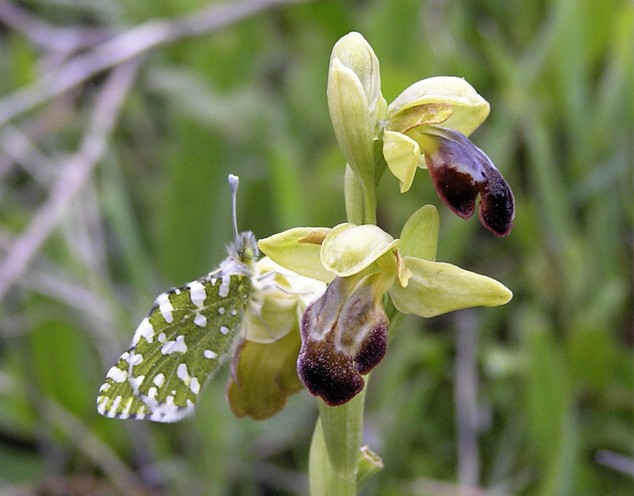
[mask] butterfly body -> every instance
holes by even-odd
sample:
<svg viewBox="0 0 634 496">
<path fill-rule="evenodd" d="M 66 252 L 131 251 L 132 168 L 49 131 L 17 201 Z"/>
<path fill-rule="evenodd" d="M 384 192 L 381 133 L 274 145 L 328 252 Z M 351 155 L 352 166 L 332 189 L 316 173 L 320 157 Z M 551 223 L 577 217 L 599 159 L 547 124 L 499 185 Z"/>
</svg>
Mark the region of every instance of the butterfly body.
<svg viewBox="0 0 634 496">
<path fill-rule="evenodd" d="M 252 295 L 255 277 L 255 262 L 258 252 L 255 236 L 249 231 L 238 234 L 236 241 L 228 247 L 229 256 L 221 263 L 218 269 L 197 280 L 158 295 L 147 317 L 143 319 L 136 330 L 130 347 L 107 373 L 106 382 L 101 386 L 97 400 L 97 411 L 106 417 L 124 419 L 146 419 L 159 422 L 172 422 L 180 420 L 193 412 L 199 392 L 233 348 Z"/>
</svg>

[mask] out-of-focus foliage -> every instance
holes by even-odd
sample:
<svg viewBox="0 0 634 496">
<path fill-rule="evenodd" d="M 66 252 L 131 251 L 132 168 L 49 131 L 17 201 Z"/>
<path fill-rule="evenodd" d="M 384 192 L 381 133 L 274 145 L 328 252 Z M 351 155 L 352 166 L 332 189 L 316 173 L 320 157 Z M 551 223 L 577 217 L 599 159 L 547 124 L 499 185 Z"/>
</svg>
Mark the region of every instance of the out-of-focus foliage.
<svg viewBox="0 0 634 496">
<path fill-rule="evenodd" d="M 426 174 L 417 174 L 410 192 L 400 195 L 397 181 L 383 181 L 379 203 L 379 225 L 396 236 L 412 210 L 434 201 L 441 213 L 438 259 L 493 276 L 514 291 L 515 298 L 503 308 L 463 311 L 436 319 L 406 319 L 371 378 L 366 411 L 366 443 L 384 459 L 385 467 L 364 489 L 366 495 L 457 495 L 459 484 L 483 487 L 484 494 L 557 495 L 630 495 L 633 488 L 632 329 L 632 114 L 633 6 L 628 0 L 469 0 L 313 1 L 270 9 L 235 24 L 167 44 L 145 55 L 119 112 L 107 148 L 3 300 L 0 318 L 0 494 L 305 495 L 308 445 L 316 416 L 315 402 L 305 391 L 293 397 L 282 414 L 263 422 L 233 418 L 223 395 L 227 372 L 205 388 L 195 420 L 173 425 L 114 421 L 97 416 L 94 401 L 105 372 L 129 343 L 134 329 L 160 291 L 202 276 L 218 263 L 231 236 L 227 173 L 240 175 L 239 216 L 241 227 L 263 237 L 299 225 L 334 225 L 344 220 L 343 161 L 330 126 L 325 93 L 329 53 L 335 41 L 351 30 L 361 31 L 379 56 L 384 94 L 388 102 L 414 81 L 434 75 L 464 76 L 491 104 L 491 116 L 471 139 L 488 154 L 514 189 L 517 205 L 515 228 L 509 238 L 495 239 L 476 222 L 456 219 L 438 202 Z M 58 191 L 52 187 L 78 148 L 110 73 L 102 73 L 56 98 L 15 116 L 0 128 L 0 267 L 17 239 L 22 239 Z M 156 17 L 168 20 L 205 7 L 202 1 L 163 0 L 150 2 L 29 0 L 18 8 L 51 27 L 87 29 L 88 45 Z M 55 48 L 62 32 L 37 42 L 43 26 L 12 18 L 10 2 L 0 1 L 0 108 L 16 92 L 67 60 L 68 54 Z"/>
</svg>

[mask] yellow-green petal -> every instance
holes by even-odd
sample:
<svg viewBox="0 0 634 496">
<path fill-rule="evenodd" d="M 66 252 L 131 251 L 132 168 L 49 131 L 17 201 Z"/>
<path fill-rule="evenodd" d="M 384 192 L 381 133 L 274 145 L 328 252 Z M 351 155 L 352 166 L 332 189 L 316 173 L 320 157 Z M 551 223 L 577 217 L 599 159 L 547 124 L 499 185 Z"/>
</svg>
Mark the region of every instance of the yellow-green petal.
<svg viewBox="0 0 634 496">
<path fill-rule="evenodd" d="M 346 223 L 334 227 L 324 241 L 321 247 L 321 260 L 323 267 L 341 277 L 348 277 L 361 271 L 370 265 L 387 252 L 398 248 L 400 242 L 374 224 L 357 226 L 353 224 Z"/>
<path fill-rule="evenodd" d="M 422 80 L 415 83 L 402 92 L 388 107 L 388 119 L 398 120 L 398 114 L 410 108 L 426 104 L 437 103 L 450 105 L 453 111 L 450 117 L 442 123 L 443 127 L 455 129 L 467 136 L 473 132 L 488 116 L 490 108 L 488 102 L 477 93 L 473 87 L 462 78 L 447 76 L 439 76 Z"/>
<path fill-rule="evenodd" d="M 320 257 L 321 245 L 305 241 L 311 237 L 321 236 L 330 230 L 325 228 L 297 227 L 259 240 L 258 245 L 261 251 L 275 262 L 285 268 L 304 276 L 325 282 L 329 282 L 336 276 L 323 267 Z"/>
<path fill-rule="evenodd" d="M 431 317 L 457 310 L 477 306 L 486 306 L 491 307 L 505 304 L 513 297 L 510 290 L 494 279 L 472 272 L 465 270 L 451 264 L 435 262 L 411 257 L 404 257 L 405 265 L 413 272 L 406 289 L 397 284 L 390 289 L 389 293 L 395 306 L 401 313 L 414 314 L 424 317 Z"/>
<path fill-rule="evenodd" d="M 439 217 L 437 209 L 432 205 L 425 205 L 411 215 L 404 225 L 401 234 L 401 255 L 434 261 L 436 257 L 437 242 L 439 230 Z"/>
<path fill-rule="evenodd" d="M 392 173 L 400 181 L 400 192 L 403 193 L 409 190 L 413 181 L 415 173 L 420 162 L 421 154 L 419 146 L 417 142 L 409 137 L 399 132 L 386 130 L 384 133 L 383 146 L 383 154 L 388 167 Z"/>
</svg>

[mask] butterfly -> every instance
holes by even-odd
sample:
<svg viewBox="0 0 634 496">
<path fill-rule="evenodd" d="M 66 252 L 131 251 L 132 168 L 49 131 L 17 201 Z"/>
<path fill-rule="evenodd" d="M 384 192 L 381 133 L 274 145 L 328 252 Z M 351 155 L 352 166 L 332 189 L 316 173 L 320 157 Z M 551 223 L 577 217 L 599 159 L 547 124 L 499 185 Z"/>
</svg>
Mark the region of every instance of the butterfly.
<svg viewBox="0 0 634 496">
<path fill-rule="evenodd" d="M 200 279 L 162 293 L 155 299 L 153 307 L 136 329 L 130 347 L 107 372 L 105 383 L 100 387 L 97 399 L 97 411 L 106 417 L 122 419 L 145 419 L 158 422 L 176 422 L 192 414 L 201 389 L 218 369 L 222 361 L 234 349 L 244 316 L 250 304 L 255 282 L 255 263 L 259 253 L 255 236 L 250 230 L 238 234 L 236 223 L 235 205 L 238 177 L 229 175 L 233 204 L 234 242 L 227 247 L 228 256 L 216 269 Z"/>
</svg>

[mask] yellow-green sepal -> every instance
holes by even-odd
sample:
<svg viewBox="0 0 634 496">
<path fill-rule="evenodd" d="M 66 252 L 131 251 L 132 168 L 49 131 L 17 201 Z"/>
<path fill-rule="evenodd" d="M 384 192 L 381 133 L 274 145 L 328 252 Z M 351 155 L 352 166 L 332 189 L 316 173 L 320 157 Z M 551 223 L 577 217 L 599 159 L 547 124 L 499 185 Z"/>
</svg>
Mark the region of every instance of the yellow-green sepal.
<svg viewBox="0 0 634 496">
<path fill-rule="evenodd" d="M 429 108 L 424 105 L 431 104 L 439 104 L 451 107 L 451 113 L 445 120 L 441 120 L 444 111 L 431 116 L 428 121 L 420 125 L 434 125 L 442 122 L 442 126 L 454 129 L 467 136 L 473 132 L 488 116 L 490 109 L 488 102 L 478 94 L 474 88 L 462 78 L 450 76 L 439 76 L 418 81 L 403 91 L 387 108 L 388 119 L 398 123 L 400 119 L 399 113 L 407 113 L 407 120 L 413 120 L 412 113 L 409 109 L 417 106 L 427 115 Z"/>
<path fill-rule="evenodd" d="M 456 310 L 478 306 L 484 306 L 491 307 L 506 304 L 512 297 L 512 292 L 502 284 L 492 278 L 462 269 L 452 264 L 437 262 L 406 256 L 403 261 L 412 274 L 405 289 L 397 283 L 390 289 L 389 293 L 393 303 L 400 312 L 408 314 L 414 314 L 424 317 L 431 317 L 447 313 Z"/>
<path fill-rule="evenodd" d="M 265 344 L 245 340 L 234 356 L 232 371 L 227 388 L 227 397 L 231 408 L 234 414 L 239 417 L 249 416 L 257 420 L 269 418 L 283 409 L 289 396 L 301 390 L 303 386 L 297 375 L 296 368 L 296 362 L 301 344 L 299 330 L 296 328 L 277 341 Z"/>
<path fill-rule="evenodd" d="M 278 264 L 298 274 L 325 282 L 329 282 L 336 276 L 324 268 L 320 260 L 321 242 L 330 230 L 329 228 L 297 227 L 259 240 L 258 245 L 261 251 Z"/>
</svg>

